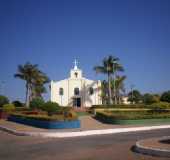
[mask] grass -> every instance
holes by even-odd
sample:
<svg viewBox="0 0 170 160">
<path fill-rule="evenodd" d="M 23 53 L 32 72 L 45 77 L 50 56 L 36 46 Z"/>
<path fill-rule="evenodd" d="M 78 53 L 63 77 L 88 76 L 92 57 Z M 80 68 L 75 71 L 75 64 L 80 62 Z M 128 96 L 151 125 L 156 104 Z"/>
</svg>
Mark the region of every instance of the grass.
<svg viewBox="0 0 170 160">
<path fill-rule="evenodd" d="M 80 118 L 80 116 L 84 116 L 91 115 L 90 113 L 86 112 L 76 112 L 76 113 Z"/>
</svg>

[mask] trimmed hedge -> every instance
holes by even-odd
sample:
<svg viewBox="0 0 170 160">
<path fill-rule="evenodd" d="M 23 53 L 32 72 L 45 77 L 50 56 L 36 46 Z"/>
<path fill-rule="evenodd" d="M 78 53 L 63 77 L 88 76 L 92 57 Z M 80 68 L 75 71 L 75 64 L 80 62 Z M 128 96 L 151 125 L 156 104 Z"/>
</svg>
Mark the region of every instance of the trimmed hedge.
<svg viewBox="0 0 170 160">
<path fill-rule="evenodd" d="M 109 122 L 110 120 L 110 122 L 116 120 L 132 120 L 145 119 L 149 119 L 170 118 L 170 111 L 168 110 L 150 110 L 148 111 L 114 111 L 110 112 L 108 111 L 96 112 L 96 113 L 95 117 L 100 120 L 103 121 Z"/>
<path fill-rule="evenodd" d="M 170 109 L 170 103 L 166 102 L 158 102 L 160 103 L 155 103 L 149 106 L 150 108 L 155 109 Z"/>
<path fill-rule="evenodd" d="M 159 103 L 154 103 L 150 105 L 142 104 L 127 104 L 129 105 L 122 104 L 118 105 L 120 104 L 116 105 L 94 105 L 89 109 L 104 108 L 154 108 L 155 105 L 155 108 L 165 109 L 169 108 L 170 110 L 170 103 L 166 102 L 157 102 Z"/>
<path fill-rule="evenodd" d="M 52 115 L 57 113 L 61 113 L 62 109 L 63 108 L 58 105 L 60 104 L 53 102 L 49 101 L 43 104 L 45 105 L 42 105 L 41 110 L 48 112 L 48 115 Z"/>
<path fill-rule="evenodd" d="M 15 112 L 10 114 L 10 116 L 16 117 L 20 117 L 26 119 L 42 120 L 47 121 L 70 121 L 77 120 L 78 118 L 78 117 L 74 111 L 71 111 L 66 114 L 62 114 L 52 115 L 51 116 L 44 114 L 33 113 L 31 114 L 30 112 L 30 114 Z"/>
<path fill-rule="evenodd" d="M 164 102 L 158 102 L 160 103 L 155 103 L 150 105 L 140 104 L 135 104 L 121 105 L 123 104 L 119 105 L 93 105 L 89 110 L 90 113 L 94 113 L 98 110 L 96 109 L 155 109 L 155 110 L 159 109 L 157 110 L 162 109 L 170 109 L 170 103 Z"/>
<path fill-rule="evenodd" d="M 12 104 L 4 104 L 2 110 L 4 111 L 2 112 L 10 113 L 14 111 L 15 111 L 15 106 Z"/>
<path fill-rule="evenodd" d="M 129 105 L 122 104 L 118 105 L 120 104 L 116 105 L 93 105 L 90 109 L 102 108 L 106 108 L 104 109 L 109 108 L 148 108 L 149 106 L 148 105 L 140 104 L 127 104 Z"/>
</svg>

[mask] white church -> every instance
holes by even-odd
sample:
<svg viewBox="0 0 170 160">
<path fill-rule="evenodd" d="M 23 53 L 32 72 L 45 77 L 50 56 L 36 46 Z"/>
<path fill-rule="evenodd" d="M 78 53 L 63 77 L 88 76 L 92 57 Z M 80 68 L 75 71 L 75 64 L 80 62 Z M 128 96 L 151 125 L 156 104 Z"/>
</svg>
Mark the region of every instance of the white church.
<svg viewBox="0 0 170 160">
<path fill-rule="evenodd" d="M 100 95 L 101 94 L 100 87 L 101 85 L 101 81 L 97 80 L 99 81 L 90 80 L 84 77 L 83 76 L 82 70 L 78 68 L 78 63 L 75 59 L 74 66 L 74 67 L 70 72 L 70 77 L 66 79 L 58 81 L 51 81 L 51 100 L 52 102 L 56 102 L 60 105 L 63 106 L 72 106 L 77 108 L 90 107 L 93 105 L 98 105 L 102 104 L 102 101 Z"/>
</svg>

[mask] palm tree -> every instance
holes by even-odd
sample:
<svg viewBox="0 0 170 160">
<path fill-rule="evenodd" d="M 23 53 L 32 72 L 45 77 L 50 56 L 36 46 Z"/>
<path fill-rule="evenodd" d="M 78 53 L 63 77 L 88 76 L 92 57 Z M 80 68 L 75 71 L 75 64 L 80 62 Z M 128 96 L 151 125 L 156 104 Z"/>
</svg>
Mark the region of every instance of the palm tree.
<svg viewBox="0 0 170 160">
<path fill-rule="evenodd" d="M 116 96 L 115 94 L 116 99 L 116 103 L 118 98 L 118 101 L 119 105 L 121 101 L 121 92 L 124 93 L 125 92 L 124 81 L 126 78 L 126 76 L 116 76 L 115 80 L 113 81 L 112 82 L 112 89 L 114 89 L 114 84 L 115 86 L 115 90 Z"/>
<path fill-rule="evenodd" d="M 26 96 L 25 100 L 26 106 L 29 106 L 30 95 L 32 82 L 33 76 L 36 74 L 38 65 L 33 65 L 28 62 L 27 63 L 23 65 L 19 65 L 18 68 L 18 70 L 16 74 L 14 74 L 14 77 L 19 78 L 26 81 L 26 85 L 25 83 L 26 89 Z"/>
<path fill-rule="evenodd" d="M 46 90 L 44 86 L 44 84 L 49 82 L 49 78 L 47 77 L 45 73 L 44 73 L 38 69 L 38 65 L 33 65 L 28 62 L 27 63 L 23 65 L 19 65 L 18 67 L 18 71 L 14 76 L 14 77 L 19 78 L 26 81 L 26 98 L 25 100 L 26 106 L 29 106 L 30 101 L 34 98 L 39 97 L 41 97 L 41 94 L 45 92 Z"/>
<path fill-rule="evenodd" d="M 114 99 L 114 103 L 117 104 L 116 91 L 116 82 L 117 72 L 121 72 L 119 71 L 123 72 L 124 70 L 123 66 L 119 63 L 119 58 L 115 59 L 115 61 L 113 63 L 113 83 L 114 89 L 113 87 Z"/>
<path fill-rule="evenodd" d="M 108 87 L 109 93 L 108 91 L 109 95 L 108 93 L 109 97 L 109 104 L 112 104 L 112 97 L 111 82 L 111 76 L 112 74 L 115 75 L 117 71 L 123 71 L 123 67 L 117 62 L 119 62 L 119 58 L 113 57 L 114 56 L 109 56 L 104 58 L 102 66 L 95 66 L 94 69 L 97 73 L 100 73 L 107 74 L 108 82 Z M 115 84 L 114 86 L 114 97 L 115 95 Z M 116 101 L 115 102 L 116 104 Z"/>
<path fill-rule="evenodd" d="M 40 71 L 38 71 L 36 77 L 34 77 L 33 85 L 32 98 L 41 97 L 42 97 L 42 93 L 45 93 L 46 91 L 46 87 L 45 89 L 44 84 L 48 83 L 50 81 L 48 77 L 47 78 L 46 74 Z"/>
</svg>

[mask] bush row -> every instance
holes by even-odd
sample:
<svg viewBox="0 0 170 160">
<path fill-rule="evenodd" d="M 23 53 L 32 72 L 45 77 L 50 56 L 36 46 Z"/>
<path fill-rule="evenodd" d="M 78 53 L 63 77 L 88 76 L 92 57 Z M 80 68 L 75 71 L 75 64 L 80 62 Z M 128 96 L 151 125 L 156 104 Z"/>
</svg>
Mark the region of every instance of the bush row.
<svg viewBox="0 0 170 160">
<path fill-rule="evenodd" d="M 117 111 L 111 112 L 107 111 L 97 112 L 96 113 L 95 117 L 100 120 L 104 121 L 121 120 L 131 120 L 144 119 L 148 119 L 165 118 L 170 118 L 170 111 L 166 110 L 152 110 L 148 111 L 125 111 L 127 112 L 123 111 Z"/>
<path fill-rule="evenodd" d="M 159 103 L 154 103 L 150 105 L 140 104 L 129 104 L 125 105 L 124 103 L 124 105 L 122 104 L 118 105 L 120 104 L 116 105 L 93 105 L 91 108 L 91 109 L 102 108 L 100 109 L 105 108 L 150 108 L 154 109 L 153 108 L 163 109 L 167 109 L 169 108 L 170 110 L 170 103 L 166 102 L 157 102 Z"/>
<path fill-rule="evenodd" d="M 51 116 L 44 114 L 27 114 L 14 112 L 10 114 L 10 116 L 19 117 L 23 119 L 30 119 L 37 120 L 52 121 L 68 121 L 77 120 L 78 118 L 75 112 L 71 111 L 70 111 L 68 112 L 66 113 L 68 114 L 63 114 L 51 115 Z"/>
<path fill-rule="evenodd" d="M 102 108 L 100 109 L 105 108 L 147 108 L 147 105 L 141 104 L 127 104 L 129 105 L 122 104 L 118 104 L 116 105 L 93 105 L 90 109 Z"/>
</svg>

